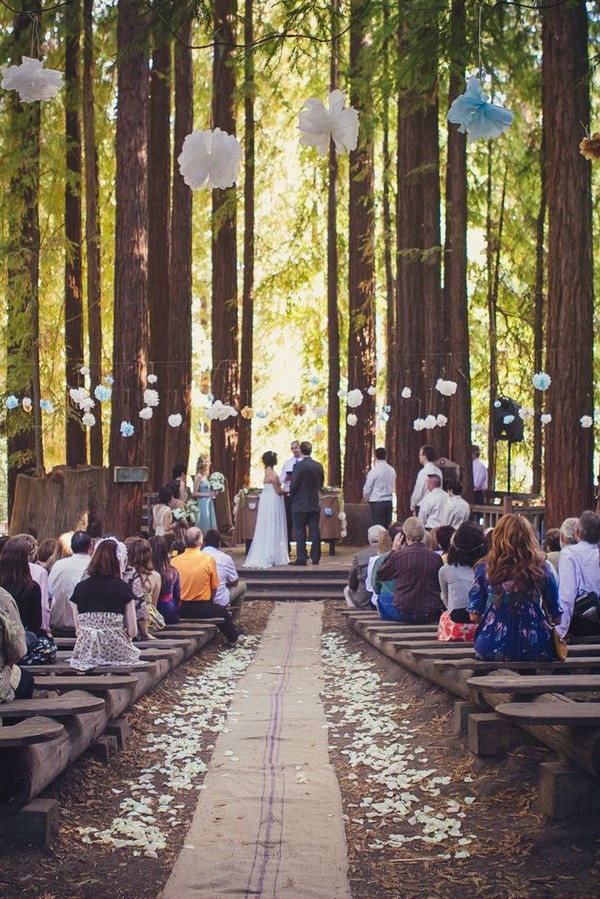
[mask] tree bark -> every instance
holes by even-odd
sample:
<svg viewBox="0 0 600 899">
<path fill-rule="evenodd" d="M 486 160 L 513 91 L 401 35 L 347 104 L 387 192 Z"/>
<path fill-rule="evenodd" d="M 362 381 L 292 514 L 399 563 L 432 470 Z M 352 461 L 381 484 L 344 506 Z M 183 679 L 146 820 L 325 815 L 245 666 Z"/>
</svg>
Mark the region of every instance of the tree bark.
<svg viewBox="0 0 600 899">
<path fill-rule="evenodd" d="M 117 32 L 118 76 L 118 98 L 116 132 L 116 193 L 115 282 L 113 349 L 113 369 L 115 380 L 113 387 L 109 458 L 110 466 L 140 466 L 144 460 L 143 432 L 139 425 L 138 411 L 142 408 L 146 374 L 148 337 L 147 318 L 148 197 L 147 182 L 147 113 L 149 86 L 148 66 L 145 51 L 138 45 L 139 37 L 145 25 L 144 16 L 145 7 L 142 0 L 119 0 Z M 112 484 L 108 500 L 106 529 L 122 536 L 139 531 L 143 488 L 142 484 Z M 122 421 L 132 422 L 136 432 L 130 437 L 121 436 L 120 428 Z"/>
<path fill-rule="evenodd" d="M 159 36 L 152 55 L 152 69 L 150 79 L 150 92 L 148 144 L 148 299 L 149 321 L 149 368 L 156 376 L 161 401 L 149 423 L 152 439 L 149 457 L 152 483 L 156 491 L 168 480 L 166 469 L 174 463 L 166 456 L 165 447 L 170 395 L 170 363 L 176 363 L 179 356 L 179 341 L 169 347 L 169 319 L 170 301 L 169 268 L 171 173 L 171 42 Z M 173 178 L 182 180 L 175 162 Z M 190 189 L 184 186 L 188 194 Z"/>
<path fill-rule="evenodd" d="M 390 458 L 394 455 L 397 430 L 396 407 L 398 399 L 398 375 L 396 368 L 397 354 L 393 352 L 396 342 L 396 314 L 395 301 L 396 287 L 393 262 L 394 250 L 394 240 L 391 205 L 391 184 L 393 176 L 393 167 L 390 146 L 390 82 L 384 82 L 382 104 L 382 146 L 383 168 L 382 210 L 386 309 L 385 324 L 385 338 L 384 357 L 387 361 L 386 370 L 386 390 L 387 404 L 394 407 L 394 411 L 387 423 L 385 445 Z M 384 29 L 387 34 L 389 27 L 389 1 L 385 0 L 382 7 Z M 386 38 L 383 50 L 383 60 L 384 72 L 389 72 L 389 42 Z"/>
<path fill-rule="evenodd" d="M 563 519 L 592 507 L 594 429 L 582 429 L 579 420 L 582 415 L 593 413 L 593 293 L 591 165 L 580 153 L 575 135 L 580 134 L 582 124 L 587 127 L 590 121 L 587 12 L 584 0 L 542 8 L 542 40 L 543 44 L 542 93 L 548 200 L 548 285 L 547 370 L 553 382 L 546 396 L 547 408 L 553 420 L 545 429 L 546 459 L 545 474 L 546 526 L 559 526 Z"/>
<path fill-rule="evenodd" d="M 81 192 L 82 169 L 80 116 L 81 88 L 79 59 L 81 26 L 81 0 L 73 0 L 65 6 L 64 17 L 65 39 L 65 125 L 66 147 L 65 212 L 65 237 L 66 241 L 64 279 L 65 311 L 65 379 L 68 387 L 82 386 L 84 380 L 80 370 L 84 362 L 84 352 L 82 255 L 82 215 Z M 71 468 L 86 463 L 86 437 L 79 413 L 67 393 L 66 440 L 66 462 Z"/>
<path fill-rule="evenodd" d="M 375 384 L 375 282 L 374 225 L 373 123 L 369 111 L 369 45 L 366 40 L 367 19 L 364 13 L 364 5 L 355 0 L 351 4 L 350 65 L 351 105 L 360 110 L 361 124 L 357 149 L 350 153 L 348 290 L 349 294 L 348 361 L 348 389 L 360 389 L 363 394 L 363 403 L 355 410 L 348 408 L 349 413 L 356 414 L 358 421 L 354 427 L 347 423 L 343 486 L 345 502 L 358 504 L 362 499 L 362 490 L 366 473 L 371 464 L 374 440 L 374 398 L 366 392 L 368 387 Z"/>
<path fill-rule="evenodd" d="M 7 361 L 7 392 L 21 399 L 27 395 L 33 400 L 33 411 L 28 415 L 21 407 L 7 412 L 8 494 L 9 516 L 11 510 L 18 474 L 43 470 L 43 451 L 39 402 L 39 304 L 38 284 L 40 241 L 38 203 L 40 172 L 40 103 L 22 104 L 17 93 L 10 90 L 5 99 L 8 111 L 8 125 L 3 165 L 10 166 L 10 202 L 7 206 L 7 269 L 6 292 L 7 314 L 6 337 Z M 32 17 L 23 12 L 15 15 L 12 39 L 15 65 L 22 55 L 31 53 Z M 35 13 L 41 8 L 38 0 L 33 3 L 23 2 L 22 7 Z"/>
<path fill-rule="evenodd" d="M 449 359 L 448 376 L 458 384 L 457 391 L 452 399 L 448 427 L 448 456 L 459 464 L 465 499 L 471 499 L 473 487 L 471 449 L 471 399 L 469 334 L 467 280 L 467 171 L 466 138 L 455 126 L 449 126 L 448 133 L 446 176 L 446 218 L 444 260 L 444 303 L 449 343 Z M 448 102 L 450 106 L 454 99 L 464 91 L 466 47 L 465 30 L 465 0 L 453 0 L 451 26 L 451 65 Z"/>
<path fill-rule="evenodd" d="M 342 481 L 340 435 L 340 400 L 338 394 L 340 387 L 341 368 L 340 359 L 340 325 L 338 303 L 338 256 L 337 233 L 337 188 L 338 168 L 337 155 L 333 141 L 330 141 L 328 163 L 329 172 L 327 216 L 327 338 L 328 352 L 327 423 L 327 484 L 341 487 Z M 335 38 L 331 40 L 330 55 L 330 92 L 338 88 L 338 66 L 339 40 Z M 331 30 L 334 35 L 339 27 L 339 0 L 331 0 Z"/>
<path fill-rule="evenodd" d="M 542 135 L 542 146 L 540 150 L 541 188 L 539 207 L 536 226 L 536 263 L 533 330 L 534 336 L 534 368 L 537 373 L 544 369 L 543 349 L 544 345 L 544 307 L 545 303 L 544 290 L 545 258 L 544 238 L 547 200 L 546 195 L 546 181 L 544 155 L 544 140 Z M 543 449 L 541 416 L 543 403 L 543 394 L 535 389 L 534 396 L 532 491 L 535 495 L 542 493 L 543 473 Z"/>
<path fill-rule="evenodd" d="M 176 42 L 174 59 L 175 81 L 174 169 L 172 195 L 169 290 L 170 302 L 168 329 L 168 356 L 163 354 L 163 358 L 169 358 L 167 385 L 167 394 L 164 399 L 166 415 L 181 413 L 183 421 L 181 427 L 175 428 L 166 425 L 165 433 L 162 482 L 166 483 L 173 465 L 178 463 L 187 464 L 190 450 L 191 417 L 192 345 L 192 192 L 183 180 L 176 161 L 181 152 L 184 139 L 193 129 L 193 82 L 191 40 L 191 19 L 187 16 L 179 29 L 180 40 Z"/>
<path fill-rule="evenodd" d="M 95 137 L 94 83 L 95 77 L 93 35 L 93 0 L 83 0 L 83 127 L 85 158 L 85 235 L 87 262 L 87 302 L 90 382 L 93 387 L 100 383 L 102 375 L 102 325 L 101 292 L 101 234 L 99 208 L 99 188 L 98 155 Z M 103 460 L 102 404 L 98 402 L 94 410 L 96 425 L 90 429 L 90 461 L 93 466 L 102 466 Z"/>
<path fill-rule="evenodd" d="M 232 187 L 225 190 L 213 189 L 212 197 L 212 395 L 224 403 L 238 407 L 239 399 L 237 258 L 236 224 L 237 210 L 236 188 Z M 214 10 L 213 105 L 213 128 L 218 127 L 229 134 L 235 134 L 235 72 L 233 62 L 233 45 L 235 41 L 235 17 L 237 6 L 236 0 L 215 0 Z M 239 487 L 236 462 L 238 430 L 236 417 L 222 421 L 211 421 L 211 468 L 226 475 L 230 501 Z"/>
<path fill-rule="evenodd" d="M 244 153 L 245 160 L 244 173 L 244 258 L 242 304 L 241 354 L 240 377 L 240 407 L 252 407 L 253 397 L 253 333 L 255 226 L 255 142 L 254 109 L 255 83 L 254 79 L 253 18 L 253 0 L 245 0 L 244 27 Z M 249 484 L 251 455 L 251 419 L 240 417 L 238 424 L 237 469 L 238 485 Z"/>
</svg>

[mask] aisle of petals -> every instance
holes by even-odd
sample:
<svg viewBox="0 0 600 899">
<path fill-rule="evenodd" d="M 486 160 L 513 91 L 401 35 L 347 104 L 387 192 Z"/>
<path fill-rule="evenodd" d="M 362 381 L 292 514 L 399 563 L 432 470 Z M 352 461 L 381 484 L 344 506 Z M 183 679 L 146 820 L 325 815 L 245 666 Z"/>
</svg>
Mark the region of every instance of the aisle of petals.
<svg viewBox="0 0 600 899">
<path fill-rule="evenodd" d="M 215 734 L 228 731 L 226 724 L 228 707 L 237 687 L 237 683 L 251 662 L 259 642 L 259 637 L 247 637 L 243 646 L 231 651 L 225 651 L 199 675 L 186 678 L 179 701 L 166 715 L 157 704 L 146 711 L 153 729 L 140 741 L 138 748 L 140 765 L 136 779 L 123 784 L 123 790 L 112 788 L 115 794 L 125 794 L 120 802 L 120 816 L 115 818 L 106 830 L 89 827 L 79 828 L 83 843 L 98 843 L 117 848 L 131 847 L 133 854 L 156 858 L 159 851 L 166 849 L 170 828 L 178 824 L 185 805 L 181 800 L 185 791 L 202 790 L 206 764 L 200 757 L 200 750 L 213 750 L 212 739 Z M 145 764 L 144 754 L 152 754 L 152 760 Z"/>
<path fill-rule="evenodd" d="M 411 842 L 438 845 L 444 850 L 437 858 L 467 858 L 471 855 L 467 848 L 477 837 L 471 833 L 464 833 L 466 810 L 476 800 L 471 796 L 443 798 L 441 788 L 450 785 L 451 777 L 437 771 L 426 757 L 426 750 L 418 744 L 411 730 L 411 718 L 398 721 L 397 710 L 409 712 L 410 704 L 400 702 L 397 683 L 385 683 L 376 670 L 376 666 L 359 652 L 350 653 L 340 635 L 330 632 L 322 636 L 322 655 L 326 676 L 326 685 L 323 693 L 332 750 L 344 756 L 351 771 L 346 778 L 351 781 L 359 781 L 363 787 L 360 805 L 348 806 L 357 809 L 352 823 L 363 826 L 370 848 L 398 847 Z M 455 784 L 457 795 L 466 789 Z M 465 777 L 461 783 L 469 784 L 473 778 Z"/>
</svg>

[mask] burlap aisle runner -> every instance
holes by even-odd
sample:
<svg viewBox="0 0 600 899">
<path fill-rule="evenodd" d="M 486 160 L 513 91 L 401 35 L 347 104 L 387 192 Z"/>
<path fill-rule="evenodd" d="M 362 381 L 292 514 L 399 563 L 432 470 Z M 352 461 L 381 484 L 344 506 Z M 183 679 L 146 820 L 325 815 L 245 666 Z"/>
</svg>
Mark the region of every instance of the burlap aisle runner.
<svg viewBox="0 0 600 899">
<path fill-rule="evenodd" d="M 227 732 L 219 735 L 187 840 L 164 891 L 164 899 L 231 896 L 307 899 L 340 899 L 351 896 L 347 878 L 346 846 L 339 787 L 327 755 L 328 731 L 319 697 L 323 676 L 320 653 L 322 603 L 281 603 L 272 613 L 254 660 L 241 680 L 227 720 Z"/>
</svg>

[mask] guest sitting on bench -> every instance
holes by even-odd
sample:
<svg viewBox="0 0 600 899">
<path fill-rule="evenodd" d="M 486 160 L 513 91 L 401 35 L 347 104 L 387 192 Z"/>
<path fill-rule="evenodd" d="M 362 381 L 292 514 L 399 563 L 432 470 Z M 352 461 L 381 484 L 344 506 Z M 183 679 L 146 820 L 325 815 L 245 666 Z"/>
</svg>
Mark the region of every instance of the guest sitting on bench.
<svg viewBox="0 0 600 899">
<path fill-rule="evenodd" d="M 379 596 L 378 606 L 381 617 L 385 620 L 393 620 L 405 623 L 432 623 L 438 620 L 442 609 L 438 576 L 442 563 L 440 556 L 424 544 L 425 530 L 421 522 L 414 516 L 405 521 L 402 527 L 406 545 L 399 549 L 393 549 L 389 556 L 378 570 L 378 577 L 384 581 L 396 577 L 396 585 L 393 599 L 384 593 Z"/>
<path fill-rule="evenodd" d="M 473 569 L 475 565 L 486 553 L 486 544 L 482 527 L 474 522 L 464 522 L 452 535 L 448 552 L 447 563 L 439 570 L 439 579 L 442 601 L 446 608 L 440 618 L 438 628 L 438 640 L 446 642 L 473 642 L 476 626 L 471 621 L 466 609 L 474 577 Z"/>
<path fill-rule="evenodd" d="M 355 554 L 348 577 L 348 583 L 343 592 L 348 608 L 372 609 L 371 601 L 372 593 L 366 586 L 369 562 L 373 558 L 379 554 L 378 547 L 379 540 L 381 535 L 387 536 L 387 530 L 382 525 L 374 524 L 367 531 L 368 547 L 360 550 Z"/>
<path fill-rule="evenodd" d="M 14 699 L 31 698 L 33 693 L 34 683 L 32 675 L 25 669 L 21 669 L 17 663 L 25 655 L 27 648 L 25 630 L 22 624 L 17 606 L 11 595 L 4 589 L 0 587 L 0 704 Z"/>
<path fill-rule="evenodd" d="M 137 632 L 137 625 L 133 590 L 122 579 L 121 575 L 126 563 L 127 553 L 125 546 L 114 538 L 108 536 L 97 544 L 87 570 L 87 577 L 75 586 L 71 600 L 76 633 L 76 641 L 73 654 L 69 661 L 70 665 L 80 673 L 104 665 L 132 665 L 139 661 L 140 650 L 131 643 Z"/>
<path fill-rule="evenodd" d="M 591 511 L 586 511 L 580 516 L 575 532 L 575 544 L 566 546 L 561 550 L 559 558 L 559 598 L 564 610 L 563 618 L 557 630 L 561 635 L 586 636 L 600 635 L 600 540 L 600 515 Z"/>
<path fill-rule="evenodd" d="M 563 610 L 558 601 L 558 587 L 552 566 L 547 562 L 531 525 L 525 517 L 515 514 L 509 514 L 502 517 L 493 529 L 491 547 L 487 559 L 478 565 L 475 572 L 475 582 L 470 591 L 468 607 L 473 622 L 478 624 L 475 640 L 475 651 L 478 658 L 485 660 L 537 661 L 543 659 L 555 660 L 551 625 L 542 607 L 543 603 L 553 624 L 559 624 Z"/>
</svg>

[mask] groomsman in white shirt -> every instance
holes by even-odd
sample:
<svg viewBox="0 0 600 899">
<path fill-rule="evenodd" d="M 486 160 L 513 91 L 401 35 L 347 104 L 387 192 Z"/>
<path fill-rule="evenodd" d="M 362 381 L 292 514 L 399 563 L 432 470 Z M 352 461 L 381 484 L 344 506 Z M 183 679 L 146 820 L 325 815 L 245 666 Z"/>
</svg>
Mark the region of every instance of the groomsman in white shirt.
<svg viewBox="0 0 600 899">
<path fill-rule="evenodd" d="M 433 462 L 435 455 L 434 448 L 430 445 L 422 445 L 419 451 L 419 461 L 422 467 L 418 474 L 410 501 L 411 512 L 416 516 L 420 505 L 420 504 L 427 492 L 427 475 L 434 474 L 438 476 L 440 480 L 440 485 L 443 484 L 443 478 L 442 471 Z"/>
<path fill-rule="evenodd" d="M 387 529 L 391 523 L 393 511 L 393 496 L 395 492 L 396 473 L 393 467 L 386 462 L 386 448 L 380 447 L 375 449 L 375 463 L 367 475 L 363 490 L 363 496 L 370 506 L 373 525 L 380 525 Z"/>
<path fill-rule="evenodd" d="M 293 456 L 283 464 L 280 474 L 280 481 L 282 488 L 285 492 L 284 497 L 285 508 L 288 539 L 288 554 L 290 551 L 290 544 L 293 533 L 291 506 L 290 486 L 293 469 L 300 460 L 301 456 L 299 444 L 298 440 L 293 440 L 290 446 Z"/>
</svg>

